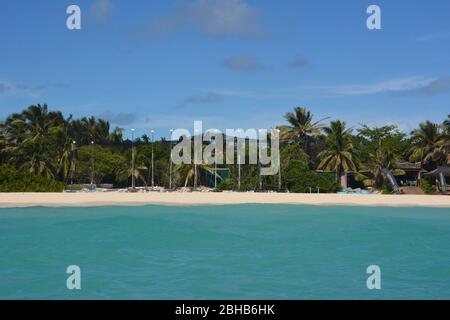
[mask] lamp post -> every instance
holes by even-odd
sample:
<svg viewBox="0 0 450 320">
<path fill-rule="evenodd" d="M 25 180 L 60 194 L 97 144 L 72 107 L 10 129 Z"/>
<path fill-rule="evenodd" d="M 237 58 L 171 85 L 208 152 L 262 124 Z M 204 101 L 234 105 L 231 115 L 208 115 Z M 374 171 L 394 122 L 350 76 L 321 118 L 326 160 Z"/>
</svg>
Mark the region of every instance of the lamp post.
<svg viewBox="0 0 450 320">
<path fill-rule="evenodd" d="M 170 152 L 169 169 L 169 189 L 172 190 L 172 135 L 174 131 L 173 129 L 170 129 Z"/>
<path fill-rule="evenodd" d="M 214 184 L 216 190 L 217 188 L 217 146 L 216 137 L 214 137 Z"/>
<path fill-rule="evenodd" d="M 238 134 L 236 148 L 237 146 L 237 153 L 238 171 L 238 191 L 242 190 L 241 189 L 241 153 L 240 155 L 241 149 L 240 147 L 241 141 L 240 135 L 241 131 L 239 128 Z"/>
<path fill-rule="evenodd" d="M 196 137 L 198 133 L 198 129 L 195 129 L 194 134 L 194 177 L 193 190 L 194 192 L 197 188 L 197 155 L 196 142 L 195 144 Z"/>
<path fill-rule="evenodd" d="M 261 193 L 262 189 L 262 185 L 261 166 L 261 147 L 259 137 L 259 131 L 258 134 L 257 138 L 258 154 L 258 166 L 259 184 L 259 190 Z"/>
<path fill-rule="evenodd" d="M 151 130 L 151 134 L 152 150 L 151 167 L 151 182 L 152 190 L 154 190 L 154 130 Z"/>
<path fill-rule="evenodd" d="M 73 185 L 73 175 L 75 168 L 74 161 L 75 163 L 75 155 L 76 141 L 72 141 L 72 148 L 71 152 L 72 154 L 71 171 L 71 185 Z"/>
<path fill-rule="evenodd" d="M 278 162 L 279 168 L 278 185 L 278 191 L 281 192 L 282 186 L 282 180 L 281 163 L 281 154 L 279 149 L 278 152 Z M 276 129 L 279 137 L 280 131 L 279 129 L 278 129 Z"/>
<path fill-rule="evenodd" d="M 134 145 L 134 133 L 135 129 L 131 129 L 132 135 L 132 156 L 131 167 L 132 185 L 132 190 L 136 189 L 135 188 L 135 184 L 134 165 L 135 160 Z"/>
<path fill-rule="evenodd" d="M 91 189 L 94 185 L 94 141 L 91 141 Z"/>
</svg>

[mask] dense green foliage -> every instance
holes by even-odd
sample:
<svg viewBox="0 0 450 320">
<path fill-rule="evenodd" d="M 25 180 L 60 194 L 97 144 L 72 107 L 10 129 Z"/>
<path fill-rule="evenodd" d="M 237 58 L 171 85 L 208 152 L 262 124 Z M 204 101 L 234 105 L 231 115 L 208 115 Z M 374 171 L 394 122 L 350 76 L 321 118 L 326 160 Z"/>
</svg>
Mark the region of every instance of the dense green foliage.
<svg viewBox="0 0 450 320">
<path fill-rule="evenodd" d="M 384 183 L 382 189 L 381 188 L 381 193 L 385 195 L 394 194 L 394 190 L 393 190 L 392 186 L 386 183 Z"/>
<path fill-rule="evenodd" d="M 28 172 L 27 170 L 21 169 L 17 169 L 13 167 L 9 166 L 0 166 L 0 192 L 61 192 L 64 188 L 64 183 L 56 181 L 50 178 L 40 175 Z"/>
<path fill-rule="evenodd" d="M 326 134 L 326 140 L 327 148 L 318 155 L 321 161 L 317 169 L 323 169 L 327 171 L 332 171 L 336 172 L 336 180 L 339 182 L 341 178 L 346 172 L 357 171 L 357 158 L 356 151 L 354 147 L 351 133 L 353 129 L 351 128 L 346 128 L 346 123 L 338 120 L 330 122 L 330 126 L 323 129 Z"/>
<path fill-rule="evenodd" d="M 444 123 L 443 125 L 436 124 L 429 121 L 420 124 L 419 128 L 412 132 L 412 146 L 410 156 L 410 160 L 413 161 L 422 162 L 426 167 L 431 169 L 438 165 L 443 165 L 447 162 L 449 151 L 449 139 L 448 124 Z"/>
<path fill-rule="evenodd" d="M 311 192 L 316 193 L 318 190 L 321 193 L 334 193 L 340 190 L 341 186 L 336 182 L 334 177 L 330 174 L 318 174 L 312 171 L 307 170 L 304 163 L 294 160 L 289 163 L 285 169 L 285 177 L 286 185 L 287 189 L 291 192 L 298 193 L 307 193 Z"/>
<path fill-rule="evenodd" d="M 433 186 L 432 183 L 431 178 L 426 177 L 421 180 L 420 186 L 425 193 L 429 195 L 436 194 L 436 190 Z"/>
<path fill-rule="evenodd" d="M 225 179 L 218 185 L 218 189 L 224 191 L 230 191 L 236 188 L 234 180 L 230 179 Z"/>
<path fill-rule="evenodd" d="M 123 139 L 123 128 L 111 128 L 108 121 L 92 117 L 75 119 L 71 116 L 65 117 L 59 111 L 50 111 L 46 105 L 33 105 L 19 113 L 12 114 L 0 124 L 0 166 L 13 177 L 7 180 L 3 174 L 3 185 L 7 184 L 11 190 L 47 191 L 61 190 L 63 185 L 112 184 L 116 187 L 128 187 L 133 175 L 137 186 L 151 186 L 152 150 L 154 151 L 154 185 L 168 187 L 170 183 L 170 151 L 175 142 L 162 139 L 154 142 L 146 134 L 133 140 Z M 356 180 L 367 186 L 382 190 L 385 183 L 381 169 L 388 168 L 398 175 L 403 174 L 395 168 L 395 164 L 402 161 L 420 162 L 427 170 L 434 170 L 437 166 L 446 164 L 449 152 L 450 118 L 439 124 L 426 121 L 410 134 L 400 132 L 396 126 L 372 127 L 363 125 L 355 130 L 347 127 L 345 122 L 337 120 L 326 124 L 324 119 L 316 121 L 312 113 L 304 108 L 296 108 L 284 116 L 286 123 L 277 127 L 280 131 L 281 175 L 260 177 L 258 165 L 246 165 L 228 164 L 218 166 L 229 170 L 231 176 L 225 181 L 219 180 L 219 189 L 240 191 L 274 190 L 294 192 L 315 192 L 319 186 L 321 192 L 336 192 L 344 176 L 350 172 L 357 173 Z M 214 171 L 211 164 L 203 163 L 195 167 L 191 165 L 172 166 L 172 187 L 205 185 Z M 132 155 L 132 145 L 134 145 L 135 165 L 134 172 L 130 167 Z"/>
<path fill-rule="evenodd" d="M 406 135 L 398 130 L 396 126 L 389 125 L 378 128 L 372 128 L 364 126 L 358 130 L 358 134 L 355 138 L 356 149 L 359 150 L 359 160 L 361 164 L 357 180 L 362 182 L 367 187 L 374 187 L 378 189 L 383 188 L 384 180 L 381 169 L 386 168 L 392 170 L 396 175 L 405 173 L 393 167 L 403 159 L 407 159 L 409 150 L 411 147 L 410 141 L 406 139 Z M 387 189 L 385 192 L 389 192 Z"/>
</svg>

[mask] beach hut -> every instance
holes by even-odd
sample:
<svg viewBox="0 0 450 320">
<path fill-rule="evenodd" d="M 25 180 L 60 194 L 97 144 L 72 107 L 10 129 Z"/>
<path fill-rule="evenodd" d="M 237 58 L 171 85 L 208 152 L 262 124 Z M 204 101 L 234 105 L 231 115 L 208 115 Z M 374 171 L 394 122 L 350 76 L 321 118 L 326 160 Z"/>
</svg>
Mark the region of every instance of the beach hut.
<svg viewBox="0 0 450 320">
<path fill-rule="evenodd" d="M 402 170 L 405 174 L 395 176 L 400 187 L 415 187 L 419 186 L 420 181 L 422 174 L 426 172 L 423 168 L 420 162 L 415 163 L 405 162 L 399 162 L 394 165 L 394 168 L 397 169 Z"/>
</svg>

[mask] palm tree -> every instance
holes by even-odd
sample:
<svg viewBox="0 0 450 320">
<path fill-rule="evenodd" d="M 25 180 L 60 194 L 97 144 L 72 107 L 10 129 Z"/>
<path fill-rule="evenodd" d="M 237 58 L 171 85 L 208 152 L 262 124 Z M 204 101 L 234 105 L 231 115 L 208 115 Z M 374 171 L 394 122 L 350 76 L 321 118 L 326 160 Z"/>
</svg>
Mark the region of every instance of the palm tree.
<svg viewBox="0 0 450 320">
<path fill-rule="evenodd" d="M 410 161 L 421 162 L 425 166 L 430 165 L 433 167 L 444 164 L 448 153 L 449 145 L 449 136 L 444 131 L 443 126 L 427 121 L 420 124 L 418 129 L 414 130 L 412 133 L 413 146 L 411 149 Z"/>
<path fill-rule="evenodd" d="M 315 122 L 313 122 L 313 116 L 310 111 L 305 108 L 301 107 L 296 107 L 293 112 L 288 112 L 284 117 L 289 123 L 289 125 L 280 126 L 279 128 L 281 132 L 280 137 L 281 140 L 289 141 L 293 141 L 300 144 L 308 155 L 309 147 L 310 137 L 320 135 L 321 129 L 325 126 L 320 123 L 328 118 L 325 118 Z"/>
<path fill-rule="evenodd" d="M 177 173 L 184 177 L 185 182 L 184 183 L 184 187 L 188 186 L 190 181 L 192 181 L 193 188 L 197 187 L 198 183 L 197 179 L 199 178 L 199 173 L 201 172 L 210 174 L 214 177 L 215 175 L 220 181 L 223 178 L 218 174 L 216 174 L 215 170 L 214 165 L 209 164 L 204 161 L 202 164 L 197 164 L 197 167 L 193 164 L 187 165 L 183 164 L 179 165 L 176 165 L 174 169 L 174 173 Z M 197 174 L 195 174 L 195 169 L 197 169 Z"/>
<path fill-rule="evenodd" d="M 55 136 L 61 128 L 65 121 L 61 112 L 49 112 L 47 105 L 38 105 L 31 106 L 21 113 L 15 113 L 8 118 L 3 125 L 3 129 L 8 146 L 7 150 L 12 154 L 11 160 L 21 167 L 28 168 L 31 172 L 36 173 L 44 174 L 48 176 L 55 176 L 57 169 L 55 162 L 55 155 L 57 151 L 58 144 L 54 141 Z"/>
<path fill-rule="evenodd" d="M 352 141 L 352 137 L 351 133 L 353 129 L 352 128 L 346 129 L 346 123 L 338 120 L 330 123 L 330 127 L 324 127 L 323 130 L 325 132 L 326 136 L 327 149 L 319 153 L 318 157 L 322 160 L 317 168 L 329 171 L 334 171 L 336 174 L 336 181 L 341 183 L 344 188 L 346 183 L 343 183 L 342 178 L 346 173 L 352 170 L 357 171 L 357 158 Z"/>
<path fill-rule="evenodd" d="M 90 117 L 88 118 L 84 117 L 84 118 L 73 120 L 71 124 L 71 129 L 72 137 L 78 142 L 82 145 L 89 145 L 93 141 L 98 145 L 105 145 L 109 143 L 121 142 L 122 136 L 121 128 L 116 128 L 110 136 L 110 125 L 108 121 L 101 119 L 97 119 L 94 117 Z"/>
<path fill-rule="evenodd" d="M 134 150 L 135 164 L 134 166 L 130 166 L 132 154 L 133 150 L 129 150 L 127 154 L 127 165 L 118 169 L 117 175 L 121 177 L 121 181 L 123 178 L 124 180 L 129 179 L 134 179 L 137 183 L 141 182 L 143 186 L 147 186 L 146 172 L 148 171 L 148 167 L 146 165 L 146 160 L 145 156 L 140 149 L 136 148 Z"/>
<path fill-rule="evenodd" d="M 106 121 L 101 119 L 97 120 L 94 116 L 89 118 L 85 118 L 81 119 L 82 124 L 86 133 L 90 140 L 95 142 L 97 144 L 105 144 L 109 137 L 109 123 Z"/>
<path fill-rule="evenodd" d="M 117 146 L 121 145 L 123 142 L 123 133 L 124 129 L 122 128 L 116 127 L 111 133 L 109 136 L 108 140 L 111 145 Z"/>
<path fill-rule="evenodd" d="M 139 181 L 143 183 L 146 187 L 147 186 L 147 182 L 145 177 L 145 173 L 148 169 L 147 167 L 143 166 L 135 166 L 133 170 L 133 168 L 128 168 L 128 178 L 132 178 L 134 176 L 135 181 L 139 182 Z"/>
<path fill-rule="evenodd" d="M 22 121 L 22 123 L 18 125 L 23 129 L 26 136 L 24 142 L 33 141 L 47 136 L 50 134 L 55 132 L 58 128 L 64 121 L 64 118 L 61 112 L 49 112 L 46 104 L 42 105 L 38 105 L 34 105 L 23 111 L 21 118 L 16 121 Z"/>
<path fill-rule="evenodd" d="M 49 178 L 54 178 L 57 171 L 56 165 L 53 158 L 49 155 L 47 143 L 46 143 L 45 139 L 39 139 L 32 142 L 28 143 L 21 147 L 19 152 L 17 156 L 13 156 L 13 159 L 18 163 L 21 168 L 28 169 L 31 173 L 43 175 Z"/>
<path fill-rule="evenodd" d="M 102 119 L 98 119 L 97 121 L 96 128 L 95 126 L 97 137 L 98 139 L 100 144 L 105 144 L 109 142 L 110 136 L 110 125 L 108 121 Z"/>
<path fill-rule="evenodd" d="M 406 173 L 400 169 L 395 169 L 394 166 L 400 159 L 399 155 L 393 149 L 388 147 L 384 147 L 380 140 L 379 145 L 375 153 L 370 153 L 368 162 L 365 170 L 360 171 L 356 177 L 356 180 L 363 182 L 364 186 L 369 187 L 374 187 L 378 189 L 382 189 L 384 178 L 382 169 L 387 169 L 391 170 L 394 175 L 402 175 Z"/>
<path fill-rule="evenodd" d="M 66 182 L 69 177 L 69 175 L 73 177 L 75 172 L 76 152 L 76 142 L 73 137 L 74 134 L 71 132 L 72 126 L 72 116 L 70 116 L 59 129 L 57 133 L 58 155 L 58 172 Z"/>
<path fill-rule="evenodd" d="M 47 136 L 52 133 L 54 128 L 59 126 L 64 122 L 64 118 L 61 112 L 49 112 L 46 104 L 42 105 L 34 105 L 25 110 L 21 113 L 15 113 L 8 118 L 3 125 L 5 133 L 9 138 L 9 143 L 16 144 L 26 143 Z"/>
</svg>

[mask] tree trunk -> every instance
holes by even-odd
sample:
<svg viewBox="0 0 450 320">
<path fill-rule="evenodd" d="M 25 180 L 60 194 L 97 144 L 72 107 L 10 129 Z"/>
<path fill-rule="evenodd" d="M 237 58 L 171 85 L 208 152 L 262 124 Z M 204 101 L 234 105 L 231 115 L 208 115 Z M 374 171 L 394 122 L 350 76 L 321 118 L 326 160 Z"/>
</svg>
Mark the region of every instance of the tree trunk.
<svg viewBox="0 0 450 320">
<path fill-rule="evenodd" d="M 194 180 L 193 185 L 194 191 L 197 187 L 197 167 L 198 166 L 194 165 Z"/>
<path fill-rule="evenodd" d="M 336 176 L 335 178 L 337 183 L 340 183 L 341 174 L 339 169 L 336 169 L 336 173 L 335 171 Z"/>
<path fill-rule="evenodd" d="M 303 148 L 306 154 L 309 156 L 309 149 L 308 136 L 305 135 L 304 138 Z"/>
<path fill-rule="evenodd" d="M 347 173 L 343 172 L 345 173 L 341 174 L 340 179 L 340 183 L 343 188 L 347 188 L 348 186 L 348 184 Z"/>
</svg>

